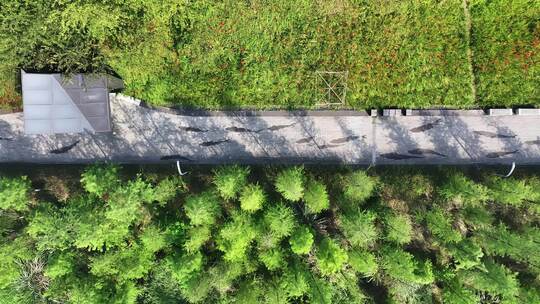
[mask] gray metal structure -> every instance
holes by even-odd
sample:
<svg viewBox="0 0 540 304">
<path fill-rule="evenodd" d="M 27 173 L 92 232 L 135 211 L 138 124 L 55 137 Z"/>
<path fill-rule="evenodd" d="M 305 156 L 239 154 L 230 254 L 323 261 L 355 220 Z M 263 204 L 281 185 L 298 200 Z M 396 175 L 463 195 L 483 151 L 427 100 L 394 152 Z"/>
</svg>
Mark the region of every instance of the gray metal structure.
<svg viewBox="0 0 540 304">
<path fill-rule="evenodd" d="M 80 133 L 86 130 L 93 132 L 111 132 L 111 117 L 109 101 L 109 90 L 122 88 L 121 80 L 107 75 L 93 74 L 76 74 L 72 75 L 27 73 L 21 70 L 24 119 L 24 134 L 49 134 Z"/>
</svg>

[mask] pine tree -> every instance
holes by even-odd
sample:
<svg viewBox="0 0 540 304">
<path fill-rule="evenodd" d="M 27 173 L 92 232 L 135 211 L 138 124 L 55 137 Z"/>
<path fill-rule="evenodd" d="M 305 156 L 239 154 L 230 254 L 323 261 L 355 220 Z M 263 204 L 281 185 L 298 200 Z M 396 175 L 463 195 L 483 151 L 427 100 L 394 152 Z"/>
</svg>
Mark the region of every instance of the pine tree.
<svg viewBox="0 0 540 304">
<path fill-rule="evenodd" d="M 94 165 L 89 167 L 82 173 L 81 183 L 86 191 L 89 193 L 94 194 L 100 197 L 106 193 L 115 189 L 120 183 L 118 172 L 119 168 L 117 166 L 109 165 Z"/>
<path fill-rule="evenodd" d="M 516 274 L 511 272 L 505 267 L 496 263 L 490 259 L 486 259 L 484 262 L 484 270 L 479 269 L 475 270 L 470 270 L 460 273 L 460 279 L 464 281 L 466 284 L 471 286 L 478 290 L 488 292 L 489 294 L 494 296 L 501 295 L 505 301 L 510 301 L 515 300 L 519 292 L 519 283 L 516 277 Z"/>
<path fill-rule="evenodd" d="M 450 214 L 445 214 L 441 208 L 435 208 L 425 213 L 424 217 L 428 228 L 431 233 L 443 242 L 448 243 L 454 243 L 459 242 L 462 238 L 461 234 L 452 227 L 451 218 Z"/>
<path fill-rule="evenodd" d="M 219 232 L 219 236 L 217 240 L 218 249 L 225 253 L 224 259 L 231 262 L 241 262 L 246 259 L 247 250 L 253 241 L 257 236 L 258 232 L 255 224 L 248 214 L 238 212 L 234 212 L 231 216 L 231 220 L 224 224 Z"/>
<path fill-rule="evenodd" d="M 362 204 L 365 200 L 371 196 L 376 186 L 376 182 L 373 178 L 369 176 L 363 171 L 356 171 L 350 175 L 345 178 L 344 194 L 346 198 L 353 202 L 357 204 Z"/>
<path fill-rule="evenodd" d="M 336 242 L 329 238 L 325 238 L 318 244 L 316 253 L 317 265 L 318 268 L 323 275 L 330 275 L 340 270 L 344 265 L 347 262 L 348 258 L 346 251 L 341 248 Z"/>
<path fill-rule="evenodd" d="M 296 220 L 293 212 L 291 208 L 281 203 L 275 205 L 270 207 L 265 211 L 264 216 L 264 221 L 265 225 L 269 230 L 272 234 L 272 235 L 278 239 L 285 237 L 290 236 L 294 229 L 296 225 Z"/>
<path fill-rule="evenodd" d="M 378 233 L 374 223 L 376 218 L 375 213 L 367 211 L 363 212 L 357 209 L 356 211 L 352 211 L 339 215 L 339 225 L 344 234 L 351 245 L 359 247 L 367 247 L 373 244 L 376 240 L 378 236 Z"/>
<path fill-rule="evenodd" d="M 253 185 L 249 185 L 245 186 L 241 193 L 240 198 L 240 205 L 243 210 L 249 212 L 254 212 L 261 209 L 266 199 L 263 191 L 261 187 L 257 184 Z"/>
<path fill-rule="evenodd" d="M 409 217 L 405 215 L 389 213 L 390 214 L 385 215 L 384 221 L 386 233 L 386 238 L 390 241 L 394 242 L 398 244 L 406 244 L 410 242 L 412 237 L 413 229 L 412 224 Z"/>
<path fill-rule="evenodd" d="M 438 192 L 441 197 L 448 201 L 452 201 L 461 204 L 473 206 L 483 204 L 489 198 L 487 189 L 484 185 L 477 184 L 460 173 L 454 173 L 449 175 L 444 183 L 440 188 Z"/>
<path fill-rule="evenodd" d="M 349 258 L 349 264 L 355 271 L 360 273 L 365 276 L 369 277 L 373 277 L 377 273 L 378 269 L 377 259 L 374 254 L 364 249 L 353 248 L 348 254 Z"/>
<path fill-rule="evenodd" d="M 23 211 L 27 210 L 30 202 L 30 198 L 29 194 L 30 184 L 29 180 L 24 176 L 16 178 L 9 178 L 0 176 L 0 209 L 8 210 Z"/>
<path fill-rule="evenodd" d="M 304 172 L 303 167 L 290 167 L 292 168 L 286 169 L 279 173 L 276 179 L 275 186 L 278 192 L 286 199 L 293 202 L 299 201 L 303 197 L 304 193 Z"/>
<path fill-rule="evenodd" d="M 421 284 L 428 284 L 434 281 L 434 278 L 432 270 L 431 262 L 429 261 L 420 262 L 411 254 L 399 248 L 391 246 L 387 246 L 382 250 L 381 259 L 381 267 L 387 275 L 394 279 L 406 282 Z"/>
<path fill-rule="evenodd" d="M 312 178 L 310 178 L 306 185 L 306 187 L 304 195 L 304 199 L 307 210 L 309 213 L 313 213 L 315 214 L 320 212 L 329 208 L 329 198 L 327 192 L 326 187 L 323 183 L 316 180 Z"/>
<path fill-rule="evenodd" d="M 491 177 L 488 182 L 490 190 L 490 195 L 494 201 L 500 203 L 517 207 L 521 206 L 523 202 L 535 197 L 538 190 L 535 191 L 524 179 L 519 180 L 514 178 L 509 178 Z"/>
<path fill-rule="evenodd" d="M 310 229 L 304 226 L 300 226 L 294 231 L 289 240 L 289 242 L 292 251 L 296 254 L 300 255 L 304 254 L 308 254 L 311 250 L 314 240 L 313 234 L 311 233 Z"/>
<path fill-rule="evenodd" d="M 249 174 L 249 168 L 235 165 L 231 166 L 225 166 L 221 167 L 214 171 L 214 179 L 213 181 L 218 191 L 222 198 L 229 200 L 234 199 L 247 182 L 247 178 Z"/>
<path fill-rule="evenodd" d="M 220 202 L 217 196 L 212 192 L 208 191 L 200 194 L 195 195 L 191 195 L 187 198 L 185 203 L 184 208 L 186 215 L 190 220 L 191 225 L 195 226 L 204 225 L 212 225 L 215 223 L 221 212 L 221 207 Z"/>
</svg>

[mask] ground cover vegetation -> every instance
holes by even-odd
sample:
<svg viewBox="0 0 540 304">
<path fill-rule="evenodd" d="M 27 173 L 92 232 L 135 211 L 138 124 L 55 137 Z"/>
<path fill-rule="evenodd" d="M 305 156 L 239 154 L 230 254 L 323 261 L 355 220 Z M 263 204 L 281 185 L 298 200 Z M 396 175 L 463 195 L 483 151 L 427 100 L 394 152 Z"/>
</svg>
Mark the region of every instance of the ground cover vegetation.
<svg viewBox="0 0 540 304">
<path fill-rule="evenodd" d="M 0 180 L 0 302 L 7 303 L 540 303 L 540 277 L 540 176 L 528 173 L 504 180 L 491 174 L 471 174 L 455 169 L 432 169 L 428 172 L 402 168 L 363 170 L 291 167 L 240 167 L 198 168 L 182 178 L 172 171 L 166 175 L 163 168 L 143 170 L 110 166 L 92 166 L 84 169 L 81 175 L 50 168 L 27 177 L 3 172 Z"/>
<path fill-rule="evenodd" d="M 530 104 L 540 104 L 540 24 L 540 5 L 537 0 L 495 1 L 471 0 L 469 4 L 472 23 L 471 34 L 467 28 L 467 20 L 462 1 L 412 0 L 408 1 L 338 0 L 323 1 L 319 0 L 186 1 L 92 0 L 5 0 L 0 3 L 0 103 L 5 108 L 16 107 L 18 101 L 16 91 L 17 68 L 33 71 L 115 71 L 125 80 L 126 93 L 158 105 L 178 105 L 205 108 L 292 108 L 317 107 L 324 94 L 316 71 L 348 71 L 346 107 L 361 109 L 373 107 L 433 107 L 441 105 L 453 107 Z M 468 47 L 472 49 L 472 79 Z M 476 99 L 470 83 L 477 85 Z"/>
</svg>

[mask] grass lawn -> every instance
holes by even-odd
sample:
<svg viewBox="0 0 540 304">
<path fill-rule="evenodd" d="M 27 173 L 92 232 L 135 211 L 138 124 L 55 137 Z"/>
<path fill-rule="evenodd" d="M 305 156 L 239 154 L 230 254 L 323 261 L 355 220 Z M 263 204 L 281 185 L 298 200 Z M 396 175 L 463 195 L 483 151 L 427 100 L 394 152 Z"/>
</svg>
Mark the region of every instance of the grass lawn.
<svg viewBox="0 0 540 304">
<path fill-rule="evenodd" d="M 474 0 L 471 4 L 471 13 L 473 20 L 473 38 L 474 66 L 477 77 L 478 97 L 483 105 L 504 105 L 508 106 L 518 104 L 540 104 L 540 1 L 534 0 L 520 0 L 510 1 L 498 0 L 494 1 Z"/>
<path fill-rule="evenodd" d="M 324 88 L 316 71 L 348 72 L 345 108 L 398 107 L 424 108 L 442 106 L 465 108 L 475 106 L 498 105 L 539 104 L 540 73 L 539 54 L 540 29 L 537 23 L 540 13 L 538 0 L 518 0 L 508 5 L 503 1 L 471 0 L 473 62 L 477 88 L 477 99 L 473 97 L 467 52 L 468 44 L 465 15 L 461 1 L 410 0 L 406 1 L 331 0 L 214 1 L 202 0 L 179 3 L 175 1 L 131 1 L 127 4 L 118 0 L 71 2 L 38 0 L 27 3 L 13 2 L 5 4 L 0 11 L 0 70 L 14 71 L 17 67 L 33 70 L 88 71 L 115 70 L 126 82 L 126 93 L 158 105 L 177 105 L 211 109 L 230 108 L 317 108 L 324 96 Z"/>
</svg>

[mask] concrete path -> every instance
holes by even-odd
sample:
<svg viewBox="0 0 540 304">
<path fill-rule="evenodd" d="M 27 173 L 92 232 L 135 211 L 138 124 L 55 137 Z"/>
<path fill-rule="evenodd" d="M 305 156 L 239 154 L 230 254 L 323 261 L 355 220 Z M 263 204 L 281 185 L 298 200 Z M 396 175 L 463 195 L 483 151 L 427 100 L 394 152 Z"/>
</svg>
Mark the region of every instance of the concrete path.
<svg viewBox="0 0 540 304">
<path fill-rule="evenodd" d="M 180 161 L 184 163 L 205 164 L 239 163 L 254 164 L 271 163 L 275 164 L 306 163 L 387 164 L 450 164 L 497 163 L 540 164 L 540 115 L 515 115 L 489 116 L 480 111 L 414 111 L 405 116 L 384 116 L 372 117 L 363 112 L 252 112 L 202 112 L 195 115 L 140 106 L 136 100 L 120 95 L 112 94 L 111 99 L 113 133 L 94 133 L 51 135 L 24 135 L 22 113 L 0 115 L 0 162 L 59 163 L 86 163 L 100 161 L 110 161 L 122 163 L 151 163 Z"/>
</svg>

